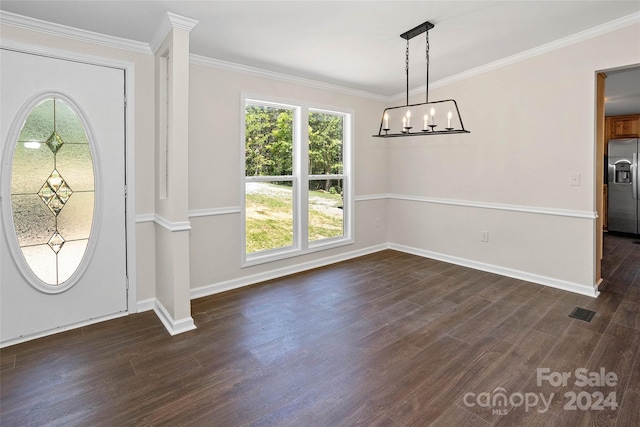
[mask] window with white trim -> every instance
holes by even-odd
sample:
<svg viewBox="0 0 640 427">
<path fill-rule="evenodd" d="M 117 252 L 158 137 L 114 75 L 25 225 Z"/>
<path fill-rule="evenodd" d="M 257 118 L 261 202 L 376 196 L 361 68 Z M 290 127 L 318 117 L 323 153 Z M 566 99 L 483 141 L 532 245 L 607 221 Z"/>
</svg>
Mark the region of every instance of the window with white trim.
<svg viewBox="0 0 640 427">
<path fill-rule="evenodd" d="M 351 124 L 352 113 L 340 109 L 322 108 L 301 103 L 288 103 L 243 97 L 244 111 L 242 129 L 244 190 L 243 195 L 243 259 L 246 266 L 346 244 L 352 243 Z"/>
</svg>

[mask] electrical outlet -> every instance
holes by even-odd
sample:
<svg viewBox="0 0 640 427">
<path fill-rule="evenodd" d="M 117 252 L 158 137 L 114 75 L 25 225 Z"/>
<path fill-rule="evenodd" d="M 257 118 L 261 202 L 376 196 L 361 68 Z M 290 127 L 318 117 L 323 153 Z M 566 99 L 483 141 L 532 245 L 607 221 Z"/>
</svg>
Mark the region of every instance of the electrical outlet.
<svg viewBox="0 0 640 427">
<path fill-rule="evenodd" d="M 488 242 L 489 240 L 489 232 L 487 231 L 482 231 L 481 234 L 481 242 Z"/>
<path fill-rule="evenodd" d="M 573 186 L 580 186 L 580 177 L 581 179 L 580 173 L 572 173 L 570 176 L 570 185 Z"/>
</svg>

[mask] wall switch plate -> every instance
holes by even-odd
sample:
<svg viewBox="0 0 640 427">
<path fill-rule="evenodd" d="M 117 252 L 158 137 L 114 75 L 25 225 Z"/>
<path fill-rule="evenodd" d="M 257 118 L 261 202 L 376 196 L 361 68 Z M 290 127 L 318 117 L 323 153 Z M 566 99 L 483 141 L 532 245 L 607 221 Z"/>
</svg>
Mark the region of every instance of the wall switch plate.
<svg viewBox="0 0 640 427">
<path fill-rule="evenodd" d="M 481 242 L 488 242 L 489 240 L 489 232 L 487 231 L 482 231 L 481 234 Z"/>
<path fill-rule="evenodd" d="M 573 186 L 580 186 L 580 173 L 572 173 L 570 176 L 570 185 Z"/>
</svg>

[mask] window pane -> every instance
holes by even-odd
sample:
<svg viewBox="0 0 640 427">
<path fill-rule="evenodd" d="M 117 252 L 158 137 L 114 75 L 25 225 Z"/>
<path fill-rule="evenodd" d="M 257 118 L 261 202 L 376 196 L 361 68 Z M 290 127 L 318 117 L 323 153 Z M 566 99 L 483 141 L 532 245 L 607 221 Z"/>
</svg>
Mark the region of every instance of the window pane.
<svg viewBox="0 0 640 427">
<path fill-rule="evenodd" d="M 50 137 L 54 130 L 54 99 L 49 99 L 44 101 L 34 108 L 27 118 L 21 131 L 18 140 L 20 142 L 44 142 Z"/>
<path fill-rule="evenodd" d="M 316 241 L 322 239 L 336 237 L 340 237 L 344 235 L 344 218 L 342 189 L 343 185 L 343 180 L 309 180 L 309 241 Z"/>
<path fill-rule="evenodd" d="M 12 204 L 14 224 L 18 242 L 21 247 L 47 243 L 56 230 L 56 220 L 50 209 L 46 206 L 38 195 L 34 194 L 30 195 L 12 195 Z"/>
<path fill-rule="evenodd" d="M 86 248 L 91 229 L 94 209 L 94 173 L 91 153 L 81 120 L 65 102 L 59 99 L 47 99 L 35 107 L 26 119 L 15 147 L 11 180 L 11 203 L 17 241 L 32 272 L 46 284 L 59 285 L 70 277 L 79 266 Z M 84 242 L 72 242 L 81 238 Z"/>
<path fill-rule="evenodd" d="M 309 172 L 311 175 L 328 174 L 343 174 L 343 116 L 334 114 L 315 112 L 309 112 Z"/>
<path fill-rule="evenodd" d="M 251 182 L 245 184 L 246 204 L 246 254 L 266 250 L 286 247 L 294 245 L 293 232 L 293 190 L 291 182 Z"/>
<path fill-rule="evenodd" d="M 245 162 L 246 176 L 277 176 L 292 175 L 293 155 L 293 110 L 285 108 L 248 104 L 246 108 L 245 121 Z"/>
<path fill-rule="evenodd" d="M 79 118 L 70 107 L 60 100 L 55 100 L 55 120 L 56 130 L 62 139 L 68 144 L 88 144 L 84 128 Z"/>
<path fill-rule="evenodd" d="M 47 244 L 41 245 L 25 247 L 22 248 L 22 252 L 29 266 L 37 277 L 46 283 L 53 284 L 57 284 L 57 261 L 55 252 L 52 251 Z"/>
<path fill-rule="evenodd" d="M 61 283 L 69 279 L 76 270 L 76 266 L 80 264 L 85 253 L 88 242 L 88 240 L 79 240 L 77 241 L 69 241 L 64 243 L 64 251 L 61 250 L 58 254 L 58 281 Z"/>
<path fill-rule="evenodd" d="M 43 182 L 41 176 L 47 176 L 54 168 L 54 155 L 46 144 L 38 142 L 17 142 L 15 149 L 11 186 L 11 190 L 12 194 L 22 194 L 37 193 L 42 186 Z"/>
<path fill-rule="evenodd" d="M 80 191 L 93 191 L 94 187 L 94 174 L 90 150 L 88 144 L 65 144 L 63 148 L 56 154 L 56 164 L 59 169 L 65 171 L 64 177 L 69 183 L 73 183 L 73 189 L 75 192 Z"/>
<path fill-rule="evenodd" d="M 74 192 L 58 215 L 57 222 L 57 227 L 60 234 L 67 240 L 89 239 L 93 219 L 94 201 L 94 192 Z"/>
</svg>

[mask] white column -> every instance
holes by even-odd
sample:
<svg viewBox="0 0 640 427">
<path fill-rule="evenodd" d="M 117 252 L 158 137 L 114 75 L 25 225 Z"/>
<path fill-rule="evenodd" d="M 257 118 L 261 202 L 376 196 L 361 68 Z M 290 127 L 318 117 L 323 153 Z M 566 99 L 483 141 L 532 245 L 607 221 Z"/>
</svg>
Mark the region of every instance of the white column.
<svg viewBox="0 0 640 427">
<path fill-rule="evenodd" d="M 194 329 L 195 325 L 191 316 L 190 305 L 190 278 L 188 198 L 189 189 L 188 176 L 189 72 L 189 34 L 198 21 L 168 13 L 166 19 L 152 42 L 156 58 L 156 202 L 155 210 L 156 236 L 156 301 L 155 310 L 165 326 L 172 335 Z"/>
</svg>

